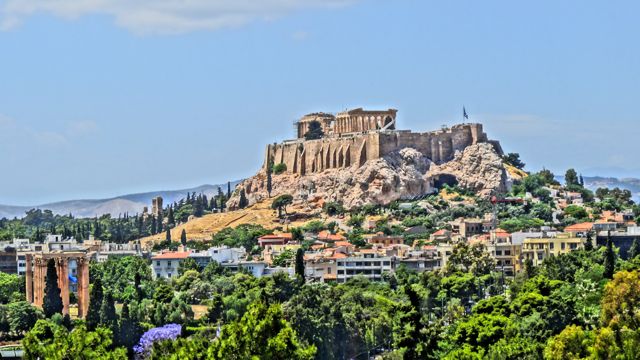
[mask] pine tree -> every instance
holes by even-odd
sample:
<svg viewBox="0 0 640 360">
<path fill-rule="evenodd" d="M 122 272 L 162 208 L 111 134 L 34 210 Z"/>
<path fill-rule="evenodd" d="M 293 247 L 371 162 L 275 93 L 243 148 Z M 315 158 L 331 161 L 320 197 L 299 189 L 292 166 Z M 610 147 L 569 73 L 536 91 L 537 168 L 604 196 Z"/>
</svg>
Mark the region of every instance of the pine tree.
<svg viewBox="0 0 640 360">
<path fill-rule="evenodd" d="M 186 230 L 184 229 L 182 229 L 181 236 L 180 241 L 181 239 L 181 243 L 185 248 L 187 244 L 187 237 Z"/>
<path fill-rule="evenodd" d="M 613 249 L 613 245 L 610 233 L 610 230 L 607 237 L 607 240 L 604 261 L 604 272 L 603 276 L 608 279 L 612 279 L 615 271 L 615 265 L 616 257 L 615 253 Z"/>
<path fill-rule="evenodd" d="M 227 184 L 227 192 L 226 199 L 229 199 L 231 196 L 231 185 L 230 180 Z"/>
<path fill-rule="evenodd" d="M 99 325 L 100 321 L 100 312 L 103 300 L 103 290 L 100 278 L 96 278 L 91 285 L 89 300 L 89 305 L 88 312 L 86 316 L 86 324 L 88 329 L 92 331 Z"/>
<path fill-rule="evenodd" d="M 171 242 L 171 234 L 170 229 L 167 228 L 166 230 L 165 237 L 165 241 L 169 243 Z"/>
<path fill-rule="evenodd" d="M 632 245 L 628 253 L 628 258 L 629 260 L 633 260 L 635 258 L 639 255 L 640 255 L 640 248 L 638 243 L 637 238 L 633 240 Z"/>
<path fill-rule="evenodd" d="M 305 278 L 305 272 L 304 255 L 304 251 L 302 248 L 298 248 L 296 253 L 295 264 L 295 274 L 301 278 L 303 281 Z"/>
<path fill-rule="evenodd" d="M 113 299 L 111 291 L 107 291 L 103 299 L 100 310 L 100 322 L 101 326 L 105 327 L 112 330 L 114 340 L 119 338 L 118 319 L 115 307 L 114 299 Z"/>
<path fill-rule="evenodd" d="M 47 270 L 45 282 L 43 309 L 45 316 L 49 318 L 57 313 L 62 313 L 63 309 L 63 305 L 61 295 L 61 291 L 58 285 L 58 276 L 56 269 L 55 261 L 51 258 L 47 264 Z"/>
</svg>

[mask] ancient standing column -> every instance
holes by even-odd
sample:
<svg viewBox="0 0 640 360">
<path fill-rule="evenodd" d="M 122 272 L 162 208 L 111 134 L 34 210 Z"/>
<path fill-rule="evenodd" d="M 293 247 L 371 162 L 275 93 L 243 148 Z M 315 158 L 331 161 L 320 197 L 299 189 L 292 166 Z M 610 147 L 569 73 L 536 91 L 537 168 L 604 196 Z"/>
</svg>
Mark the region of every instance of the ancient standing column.
<svg viewBox="0 0 640 360">
<path fill-rule="evenodd" d="M 86 317 L 88 311 L 89 305 L 89 273 L 88 260 L 85 256 L 77 259 L 78 265 L 77 271 L 78 285 L 78 317 L 82 318 Z"/>
<path fill-rule="evenodd" d="M 61 280 L 60 290 L 61 290 L 60 296 L 61 295 L 63 306 L 63 315 L 69 315 L 69 285 L 68 262 L 68 258 L 60 258 L 60 272 L 57 277 Z"/>
<path fill-rule="evenodd" d="M 26 291 L 26 299 L 29 303 L 33 303 L 33 275 L 32 262 L 31 264 L 32 258 L 30 254 L 25 254 L 26 264 L 26 287 L 25 285 Z"/>
<path fill-rule="evenodd" d="M 43 259 L 39 257 L 35 259 L 35 264 L 34 285 L 33 283 L 34 291 L 34 305 L 41 308 L 43 304 L 43 285 L 44 281 L 43 270 Z"/>
</svg>

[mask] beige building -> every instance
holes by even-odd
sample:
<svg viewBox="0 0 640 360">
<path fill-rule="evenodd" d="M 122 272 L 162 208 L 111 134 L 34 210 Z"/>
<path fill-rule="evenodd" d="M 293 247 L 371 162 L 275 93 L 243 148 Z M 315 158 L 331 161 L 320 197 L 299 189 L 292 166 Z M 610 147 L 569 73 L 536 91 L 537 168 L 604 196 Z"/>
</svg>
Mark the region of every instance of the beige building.
<svg viewBox="0 0 640 360">
<path fill-rule="evenodd" d="M 531 238 L 523 240 L 522 249 L 522 260 L 523 262 L 529 259 L 533 261 L 533 266 L 539 266 L 547 258 L 551 256 L 557 256 L 575 250 L 584 248 L 584 239 L 576 237 L 570 234 L 563 233 L 554 238 Z"/>
</svg>

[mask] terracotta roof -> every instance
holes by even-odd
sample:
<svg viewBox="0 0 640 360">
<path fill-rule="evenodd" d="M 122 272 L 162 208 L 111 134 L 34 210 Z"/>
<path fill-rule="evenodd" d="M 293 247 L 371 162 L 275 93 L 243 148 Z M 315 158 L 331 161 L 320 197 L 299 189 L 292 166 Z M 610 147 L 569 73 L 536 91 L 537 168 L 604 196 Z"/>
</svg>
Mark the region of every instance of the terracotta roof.
<svg viewBox="0 0 640 360">
<path fill-rule="evenodd" d="M 326 257 L 328 258 L 331 259 L 339 259 L 348 257 L 347 255 L 339 252 L 335 253 L 331 256 Z"/>
<path fill-rule="evenodd" d="M 292 238 L 292 234 L 290 233 L 281 233 L 283 234 L 265 235 L 263 236 L 258 239 L 264 240 L 279 239 L 286 239 L 291 240 Z"/>
<path fill-rule="evenodd" d="M 346 247 L 353 245 L 347 241 L 338 241 L 334 244 L 337 246 L 348 246 Z"/>
<path fill-rule="evenodd" d="M 185 252 L 168 252 L 156 255 L 157 256 L 152 257 L 152 260 L 159 260 L 168 259 L 166 260 L 175 259 L 184 259 L 188 257 L 190 253 L 189 251 Z"/>
<path fill-rule="evenodd" d="M 437 236 L 441 236 L 445 235 L 447 230 L 445 229 L 441 229 L 437 231 L 432 234 L 432 235 Z"/>
<path fill-rule="evenodd" d="M 593 227 L 594 223 L 590 222 L 582 222 L 584 223 L 580 223 L 568 226 L 565 228 L 565 232 L 576 232 L 589 231 L 593 229 Z"/>
<path fill-rule="evenodd" d="M 331 234 L 330 232 L 326 231 L 323 231 L 319 232 L 317 237 L 319 240 L 332 241 L 343 241 L 347 239 L 343 236 L 338 234 Z"/>
</svg>

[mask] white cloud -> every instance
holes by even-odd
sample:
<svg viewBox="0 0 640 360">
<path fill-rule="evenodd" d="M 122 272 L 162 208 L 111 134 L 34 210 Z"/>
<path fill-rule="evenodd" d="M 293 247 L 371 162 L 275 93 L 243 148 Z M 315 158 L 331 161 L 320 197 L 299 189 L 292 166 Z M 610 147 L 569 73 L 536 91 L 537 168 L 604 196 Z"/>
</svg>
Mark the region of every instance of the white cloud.
<svg viewBox="0 0 640 360">
<path fill-rule="evenodd" d="M 74 19 L 86 15 L 100 14 L 112 16 L 116 24 L 138 34 L 162 34 L 181 33 L 198 30 L 214 30 L 222 28 L 240 26 L 255 20 L 268 20 L 282 16 L 292 11 L 308 8 L 332 8 L 348 5 L 359 0 L 7 0 L 0 7 L 0 29 L 13 28 L 26 18 L 37 13 L 44 13 L 67 19 Z"/>
</svg>

